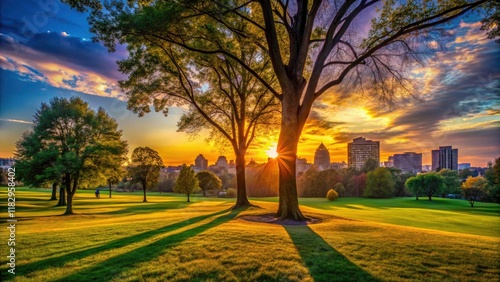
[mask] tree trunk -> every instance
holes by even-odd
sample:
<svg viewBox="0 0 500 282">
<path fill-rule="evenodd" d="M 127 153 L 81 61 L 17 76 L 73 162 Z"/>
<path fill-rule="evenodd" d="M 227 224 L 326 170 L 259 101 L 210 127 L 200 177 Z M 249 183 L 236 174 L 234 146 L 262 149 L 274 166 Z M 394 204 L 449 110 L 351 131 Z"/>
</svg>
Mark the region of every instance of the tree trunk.
<svg viewBox="0 0 500 282">
<path fill-rule="evenodd" d="M 52 194 L 50 200 L 50 201 L 55 200 L 57 200 L 57 183 L 55 183 L 57 182 L 53 183 L 52 188 Z"/>
<path fill-rule="evenodd" d="M 65 181 L 66 194 L 67 200 L 66 210 L 64 214 L 65 215 L 69 215 L 73 214 L 73 205 L 72 207 L 73 201 L 72 203 L 73 198 L 73 194 L 71 190 L 71 179 L 70 174 L 66 174 L 65 177 L 64 181 Z"/>
<path fill-rule="evenodd" d="M 187 194 L 187 202 L 190 202 L 190 194 Z"/>
<path fill-rule="evenodd" d="M 245 162 L 245 153 L 247 152 L 241 151 L 236 152 L 236 167 L 237 189 L 237 199 L 235 205 L 231 209 L 252 206 L 247 197 L 246 185 Z"/>
<path fill-rule="evenodd" d="M 110 180 L 108 180 L 109 190 L 109 198 L 112 198 L 112 192 L 111 187 L 112 189 L 112 184 Z"/>
<path fill-rule="evenodd" d="M 66 195 L 64 186 L 60 186 L 59 191 L 60 195 L 59 196 L 59 200 L 57 205 L 55 206 L 66 206 L 67 202 L 66 204 Z"/>
<path fill-rule="evenodd" d="M 432 195 L 428 195 L 429 202 L 430 201 L 432 200 Z"/>
<path fill-rule="evenodd" d="M 298 221 L 304 221 L 306 218 L 299 209 L 297 188 L 296 179 L 296 162 L 298 142 L 300 134 L 300 128 L 297 115 L 298 101 L 285 101 L 290 99 L 284 99 L 282 107 L 282 120 L 278 142 L 278 155 L 279 177 L 279 207 L 276 216 L 282 219 L 292 219 Z"/>
<path fill-rule="evenodd" d="M 144 192 L 143 198 L 143 202 L 147 202 L 146 195 L 146 182 L 144 182 L 142 183 L 143 189 L 143 194 Z"/>
</svg>

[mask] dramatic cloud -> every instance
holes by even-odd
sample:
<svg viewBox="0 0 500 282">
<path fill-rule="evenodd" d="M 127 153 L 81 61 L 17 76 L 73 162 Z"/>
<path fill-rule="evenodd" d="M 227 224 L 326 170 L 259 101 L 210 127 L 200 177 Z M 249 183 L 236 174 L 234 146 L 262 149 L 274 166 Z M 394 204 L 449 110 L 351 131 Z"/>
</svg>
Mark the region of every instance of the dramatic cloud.
<svg viewBox="0 0 500 282">
<path fill-rule="evenodd" d="M 88 94 L 110 97 L 121 97 L 121 93 L 116 81 L 125 78 L 117 70 L 116 60 L 125 54 L 123 48 L 116 54 L 109 54 L 102 45 L 83 39 L 70 36 L 64 32 L 59 33 L 48 32 L 36 34 L 26 42 L 16 41 L 14 38 L 0 33 L 0 43 L 2 47 L 2 52 L 0 56 L 0 67 L 17 73 L 21 76 L 33 81 L 42 81 L 57 88 L 68 89 Z"/>
</svg>

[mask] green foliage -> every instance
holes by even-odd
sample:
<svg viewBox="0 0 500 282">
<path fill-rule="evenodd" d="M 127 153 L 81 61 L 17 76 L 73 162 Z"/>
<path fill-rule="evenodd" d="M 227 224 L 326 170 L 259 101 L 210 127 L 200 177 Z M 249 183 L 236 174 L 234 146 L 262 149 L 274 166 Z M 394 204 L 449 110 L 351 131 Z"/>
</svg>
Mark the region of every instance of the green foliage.
<svg viewBox="0 0 500 282">
<path fill-rule="evenodd" d="M 379 167 L 373 171 L 370 171 L 367 175 L 366 184 L 366 188 L 364 191 L 364 197 L 375 198 L 389 198 L 394 196 L 394 184 L 395 186 L 394 180 L 389 170 L 383 167 Z"/>
<path fill-rule="evenodd" d="M 369 159 L 366 160 L 363 166 L 362 170 L 364 173 L 368 173 L 368 172 L 376 170 L 380 165 L 377 161 L 377 160 L 369 158 Z"/>
<path fill-rule="evenodd" d="M 129 172 L 132 179 L 132 183 L 140 183 L 144 192 L 144 197 L 143 201 L 146 202 L 146 190 L 151 189 L 157 185 L 159 180 L 160 171 L 163 166 L 163 162 L 157 151 L 154 150 L 148 147 L 138 147 L 133 151 L 132 158 L 132 162 L 129 168 Z"/>
<path fill-rule="evenodd" d="M 337 182 L 339 183 L 336 183 L 333 189 L 337 192 L 339 196 L 340 196 L 344 195 L 345 191 L 346 191 L 344 186 L 341 182 Z"/>
<path fill-rule="evenodd" d="M 190 194 L 191 194 L 195 192 L 200 191 L 200 189 L 197 177 L 195 176 L 195 172 L 189 167 L 185 165 L 183 165 L 178 177 L 174 185 L 174 192 L 177 193 L 181 193 L 187 195 L 187 202 L 190 202 Z"/>
<path fill-rule="evenodd" d="M 477 177 L 468 177 L 466 181 L 463 183 L 461 187 L 464 198 L 468 200 L 472 208 L 474 205 L 475 201 L 480 200 L 483 195 L 484 194 L 485 194 L 488 188 L 488 181 L 483 177 L 479 176 Z"/>
<path fill-rule="evenodd" d="M 330 188 L 327 187 L 331 187 L 335 185 L 335 183 L 339 182 L 339 177 L 336 171 L 332 169 L 320 171 L 318 171 L 314 168 L 311 168 L 304 173 L 299 179 L 299 183 L 298 187 L 299 193 L 301 197 L 324 197 Z"/>
<path fill-rule="evenodd" d="M 336 190 L 331 189 L 327 192 L 326 196 L 329 201 L 333 201 L 337 199 L 339 196 L 339 195 Z"/>
<path fill-rule="evenodd" d="M 420 174 L 414 177 L 410 177 L 405 184 L 409 190 L 413 192 L 417 200 L 419 195 L 422 194 L 427 195 L 429 200 L 432 200 L 432 196 L 436 193 L 440 193 L 445 187 L 445 182 L 444 177 L 435 172 L 430 172 L 426 173 Z"/>
<path fill-rule="evenodd" d="M 88 104 L 78 97 L 67 99 L 55 97 L 47 104 L 43 103 L 34 116 L 34 125 L 31 131 L 25 132 L 22 137 L 16 144 L 16 167 L 17 177 L 27 184 L 37 186 L 62 181 L 62 186 L 66 191 L 67 200 L 68 204 L 66 214 L 72 214 L 72 200 L 77 188 L 93 188 L 106 184 L 108 178 L 112 175 L 110 171 L 121 169 L 121 164 L 127 151 L 127 143 L 121 140 L 122 133 L 118 128 L 116 121 L 107 115 L 101 107 L 95 112 L 89 108 Z"/>
<path fill-rule="evenodd" d="M 444 195 L 451 194 L 456 194 L 460 193 L 460 186 L 461 182 L 457 171 L 453 170 L 446 169 L 442 169 L 437 173 L 442 176 L 444 180 L 444 189 L 440 192 Z"/>
<path fill-rule="evenodd" d="M 206 191 L 210 191 L 212 190 L 214 191 L 214 195 L 218 195 L 218 190 L 222 187 L 222 183 L 220 179 L 213 173 L 209 171 L 201 171 L 196 174 L 196 176 L 199 182 L 199 186 L 203 191 L 203 195 L 205 196 Z"/>
<path fill-rule="evenodd" d="M 226 191 L 226 197 L 229 198 L 235 198 L 237 196 L 237 192 L 236 189 L 232 188 L 228 188 Z"/>
</svg>

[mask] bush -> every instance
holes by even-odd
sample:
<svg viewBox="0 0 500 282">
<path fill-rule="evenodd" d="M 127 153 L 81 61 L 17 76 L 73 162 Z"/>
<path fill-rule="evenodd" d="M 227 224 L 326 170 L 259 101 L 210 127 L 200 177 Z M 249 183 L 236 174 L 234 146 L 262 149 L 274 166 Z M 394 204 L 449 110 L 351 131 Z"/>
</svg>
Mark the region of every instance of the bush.
<svg viewBox="0 0 500 282">
<path fill-rule="evenodd" d="M 338 194 L 335 190 L 331 189 L 327 192 L 326 198 L 327 196 L 328 200 L 333 201 L 337 199 L 338 198 Z"/>
<path fill-rule="evenodd" d="M 236 189 L 232 188 L 228 188 L 226 191 L 226 197 L 229 198 L 235 198 L 237 196 L 237 192 Z"/>
<path fill-rule="evenodd" d="M 341 182 L 337 182 L 339 183 L 336 183 L 333 189 L 340 195 L 344 195 L 346 190 L 345 190 L 344 186 Z"/>
</svg>

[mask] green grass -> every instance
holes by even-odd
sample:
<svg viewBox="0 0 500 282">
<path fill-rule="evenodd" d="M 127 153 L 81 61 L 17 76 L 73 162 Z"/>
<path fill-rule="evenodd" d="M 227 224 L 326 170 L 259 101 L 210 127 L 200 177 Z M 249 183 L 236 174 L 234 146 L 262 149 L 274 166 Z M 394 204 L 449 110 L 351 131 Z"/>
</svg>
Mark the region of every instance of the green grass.
<svg viewBox="0 0 500 282">
<path fill-rule="evenodd" d="M 234 199 L 223 199 L 192 197 L 192 203 L 186 203 L 186 197 L 173 194 L 148 193 L 148 203 L 142 203 L 142 193 L 114 193 L 111 200 L 103 190 L 100 199 L 96 199 L 92 191 L 78 191 L 75 200 L 75 216 L 60 216 L 64 211 L 64 207 L 54 207 L 56 201 L 48 201 L 51 191 L 19 188 L 16 194 L 16 241 L 16 276 L 8 275 L 6 263 L 1 264 L 2 280 L 27 281 L 403 281 L 498 281 L 500 273 L 500 204 L 481 203 L 471 209 L 466 201 L 442 199 L 416 201 L 412 198 L 384 199 L 341 198 L 333 203 L 323 199 L 301 199 L 302 210 L 308 215 L 324 219 L 321 223 L 305 226 L 283 226 L 243 221 L 241 215 L 270 213 L 276 210 L 276 198 L 251 199 L 259 208 L 230 211 Z M 4 242 L 0 248 L 2 257 L 9 253 Z M 2 228 L 1 238 L 6 238 L 6 228 Z M 7 194 L 3 188 L 1 195 L 4 200 Z"/>
</svg>

